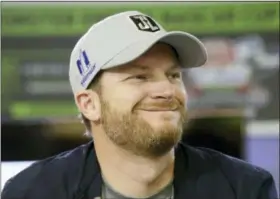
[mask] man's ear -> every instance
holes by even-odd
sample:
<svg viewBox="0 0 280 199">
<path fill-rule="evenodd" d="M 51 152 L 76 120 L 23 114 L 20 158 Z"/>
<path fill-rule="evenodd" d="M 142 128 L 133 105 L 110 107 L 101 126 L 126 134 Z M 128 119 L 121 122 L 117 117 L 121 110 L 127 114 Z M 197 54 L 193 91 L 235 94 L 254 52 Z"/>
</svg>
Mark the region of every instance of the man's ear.
<svg viewBox="0 0 280 199">
<path fill-rule="evenodd" d="M 91 121 L 97 121 L 100 119 L 101 115 L 101 108 L 99 95 L 94 91 L 92 90 L 84 90 L 86 91 L 82 91 L 75 94 L 75 102 L 79 110 L 85 117 Z"/>
</svg>

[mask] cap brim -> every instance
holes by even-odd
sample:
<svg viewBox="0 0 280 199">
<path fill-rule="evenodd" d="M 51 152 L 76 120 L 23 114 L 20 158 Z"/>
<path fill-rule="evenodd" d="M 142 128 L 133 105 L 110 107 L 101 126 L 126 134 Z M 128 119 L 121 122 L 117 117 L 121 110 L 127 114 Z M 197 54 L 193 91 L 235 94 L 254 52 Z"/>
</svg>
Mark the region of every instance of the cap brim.
<svg viewBox="0 0 280 199">
<path fill-rule="evenodd" d="M 177 52 L 182 67 L 186 68 L 202 66 L 206 62 L 207 58 L 207 53 L 205 48 L 201 41 L 193 35 L 184 32 L 176 31 L 168 32 L 163 34 L 150 37 L 144 40 L 137 41 L 137 42 L 130 45 L 128 47 L 121 51 L 114 57 L 102 66 L 102 69 L 107 69 L 128 63 L 138 58 L 152 47 L 155 43 L 161 42 L 166 43 L 172 46 Z"/>
</svg>

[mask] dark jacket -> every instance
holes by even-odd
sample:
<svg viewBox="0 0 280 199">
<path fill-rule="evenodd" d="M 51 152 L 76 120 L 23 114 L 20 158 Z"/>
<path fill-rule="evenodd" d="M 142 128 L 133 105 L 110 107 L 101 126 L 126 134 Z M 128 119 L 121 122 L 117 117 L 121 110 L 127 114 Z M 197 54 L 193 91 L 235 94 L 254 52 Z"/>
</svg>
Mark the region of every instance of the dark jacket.
<svg viewBox="0 0 280 199">
<path fill-rule="evenodd" d="M 227 156 L 216 151 L 204 148 L 194 148 L 181 143 L 176 147 L 175 158 L 174 184 L 175 194 L 175 199 L 276 199 L 277 195 L 275 185 L 272 177 L 269 172 L 240 160 Z M 75 149 L 35 163 L 8 181 L 5 186 L 2 192 L 2 199 L 93 199 L 101 195 L 102 180 L 99 166 L 93 146 L 93 141 Z"/>
</svg>

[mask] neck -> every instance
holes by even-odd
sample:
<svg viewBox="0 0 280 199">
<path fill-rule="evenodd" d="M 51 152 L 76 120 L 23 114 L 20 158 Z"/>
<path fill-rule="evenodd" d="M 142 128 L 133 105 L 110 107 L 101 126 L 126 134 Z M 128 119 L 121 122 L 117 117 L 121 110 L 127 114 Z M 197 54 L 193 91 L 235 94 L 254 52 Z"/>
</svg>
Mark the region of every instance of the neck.
<svg viewBox="0 0 280 199">
<path fill-rule="evenodd" d="M 142 157 L 137 156 L 121 149 L 113 144 L 103 133 L 96 133 L 94 136 L 95 148 L 97 156 L 101 169 L 103 177 L 110 186 L 117 192 L 127 197 L 141 198 L 148 197 L 157 193 L 163 188 L 170 183 L 173 178 L 174 157 L 173 150 L 164 156 L 153 159 Z"/>
</svg>

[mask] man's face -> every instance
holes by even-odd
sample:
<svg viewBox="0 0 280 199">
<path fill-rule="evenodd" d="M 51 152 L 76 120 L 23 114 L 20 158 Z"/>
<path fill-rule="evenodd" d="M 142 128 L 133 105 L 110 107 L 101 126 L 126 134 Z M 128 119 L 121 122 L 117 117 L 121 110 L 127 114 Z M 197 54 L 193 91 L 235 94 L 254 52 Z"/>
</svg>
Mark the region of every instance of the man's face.
<svg viewBox="0 0 280 199">
<path fill-rule="evenodd" d="M 172 48 L 165 44 L 157 44 L 138 59 L 128 64 L 108 70 L 104 73 L 101 79 L 101 90 L 100 94 L 101 106 L 101 125 L 103 125 L 104 130 L 111 141 L 120 147 L 133 153 L 138 155 L 152 157 L 158 157 L 168 152 L 181 138 L 183 130 L 183 124 L 186 118 L 186 111 L 185 107 L 186 101 L 186 94 L 181 77 L 180 66 Z"/>
</svg>

